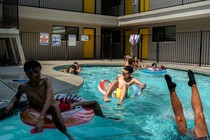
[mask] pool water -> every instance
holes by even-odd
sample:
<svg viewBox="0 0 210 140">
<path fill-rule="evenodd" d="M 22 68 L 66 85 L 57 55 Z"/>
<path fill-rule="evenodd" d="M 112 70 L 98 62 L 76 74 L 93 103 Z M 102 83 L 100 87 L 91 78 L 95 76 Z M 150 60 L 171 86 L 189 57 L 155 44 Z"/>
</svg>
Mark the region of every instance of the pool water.
<svg viewBox="0 0 210 140">
<path fill-rule="evenodd" d="M 137 78 L 140 81 L 148 85 L 141 95 L 130 99 L 125 99 L 122 106 L 117 106 L 118 99 L 114 98 L 110 98 L 112 101 L 107 103 L 103 102 L 103 96 L 99 92 L 97 88 L 98 85 L 101 80 L 106 79 L 113 81 L 119 73 L 120 75 L 122 67 L 104 67 L 102 66 L 88 67 L 83 66 L 81 75 L 84 79 L 84 83 L 82 88 L 76 93 L 88 100 L 94 100 L 98 101 L 105 115 L 117 117 L 121 118 L 121 120 L 117 121 L 101 118 L 97 116 L 88 123 L 67 128 L 76 140 L 179 140 L 178 134 L 173 116 L 168 89 L 164 78 L 164 74 L 153 74 L 143 73 L 139 70 L 133 73 L 133 77 Z M 0 139 L 9 140 L 17 139 L 26 140 L 48 139 L 55 140 L 62 140 L 67 138 L 56 129 L 49 129 L 40 134 L 30 134 L 29 131 L 31 127 L 26 125 L 21 122 L 19 115 L 3 120 L 0 124 L 1 130 Z M 184 113 L 189 127 L 193 127 L 193 118 L 194 120 L 193 111 L 191 105 L 191 88 L 187 85 L 188 79 L 187 72 L 168 69 L 167 72 L 177 84 L 176 92 L 183 105 Z M 208 95 L 210 90 L 210 77 L 196 74 L 195 76 L 200 93 L 207 125 L 210 129 L 210 107 Z M 56 69 L 58 70 L 63 67 L 57 67 Z"/>
</svg>

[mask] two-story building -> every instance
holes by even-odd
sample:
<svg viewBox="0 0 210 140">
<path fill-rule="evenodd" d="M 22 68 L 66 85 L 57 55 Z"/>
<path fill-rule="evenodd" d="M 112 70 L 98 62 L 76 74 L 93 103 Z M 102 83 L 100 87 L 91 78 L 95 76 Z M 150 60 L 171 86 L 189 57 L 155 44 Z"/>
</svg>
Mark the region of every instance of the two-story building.
<svg viewBox="0 0 210 140">
<path fill-rule="evenodd" d="M 17 63 L 22 60 L 26 59 L 49 60 L 89 59 L 111 59 L 122 59 L 126 54 L 136 55 L 144 59 L 154 60 L 157 58 L 157 43 L 159 48 L 158 53 L 161 52 L 158 56 L 160 60 L 167 61 L 182 62 L 183 56 L 187 57 L 184 62 L 191 63 L 191 59 L 195 59 L 189 54 L 196 55 L 198 47 L 204 46 L 208 48 L 209 44 L 210 30 L 210 0 L 0 0 L 0 22 L 3 30 L 0 34 L 4 34 L 4 31 L 12 28 L 19 33 L 22 50 L 18 47 L 14 47 L 19 43 L 15 44 L 16 40 L 12 39 L 8 40 L 8 36 L 1 36 L 0 46 L 0 58 L 4 56 L 12 56 L 11 61 Z M 132 34 L 141 35 L 140 43 L 133 45 L 129 41 Z M 60 45 L 53 45 L 54 37 L 59 34 L 58 40 L 60 40 Z M 42 44 L 41 41 L 46 34 L 46 44 Z M 198 63 L 199 60 L 193 60 L 193 63 Z M 195 48 L 192 52 L 187 48 Z M 72 39 L 70 35 L 75 35 Z M 71 39 L 73 44 L 69 43 Z M 21 58 L 22 54 L 25 56 Z M 13 41 L 14 45 L 11 45 Z M 203 43 L 201 44 L 201 39 Z"/>
</svg>

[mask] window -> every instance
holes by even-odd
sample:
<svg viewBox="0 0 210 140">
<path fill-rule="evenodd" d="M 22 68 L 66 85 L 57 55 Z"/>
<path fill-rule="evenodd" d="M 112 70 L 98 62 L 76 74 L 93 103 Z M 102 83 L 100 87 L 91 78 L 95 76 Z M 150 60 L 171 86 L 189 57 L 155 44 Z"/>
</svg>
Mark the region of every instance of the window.
<svg viewBox="0 0 210 140">
<path fill-rule="evenodd" d="M 77 27 L 66 27 L 66 32 L 67 36 L 69 34 L 75 34 L 76 36 L 76 40 L 79 41 L 79 28 Z"/>
<path fill-rule="evenodd" d="M 53 26 L 53 34 L 60 34 L 61 36 L 61 40 L 66 40 L 65 33 L 65 27 L 61 26 Z"/>
<path fill-rule="evenodd" d="M 160 41 L 158 42 L 171 41 L 176 41 L 176 26 L 166 26 L 162 27 L 154 27 L 152 30 L 152 41 L 155 42 Z"/>
<path fill-rule="evenodd" d="M 53 26 L 53 34 L 61 34 L 61 40 L 63 41 L 68 40 L 68 34 L 75 34 L 76 36 L 76 40 L 79 41 L 79 28 L 77 27 L 72 27 L 58 26 Z"/>
</svg>

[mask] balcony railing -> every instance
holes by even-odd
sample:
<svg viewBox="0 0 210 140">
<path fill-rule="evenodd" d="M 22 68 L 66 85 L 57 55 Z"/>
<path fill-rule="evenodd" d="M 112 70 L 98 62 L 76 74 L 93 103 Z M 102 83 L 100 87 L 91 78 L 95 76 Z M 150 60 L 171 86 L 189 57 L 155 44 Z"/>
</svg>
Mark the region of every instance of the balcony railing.
<svg viewBox="0 0 210 140">
<path fill-rule="evenodd" d="M 18 5 L 25 6 L 29 6 L 33 7 L 44 8 L 60 10 L 69 11 L 80 12 L 84 12 L 83 9 L 83 0 L 0 0 L 0 13 L 2 13 L 2 15 L 0 15 L 0 27 L 18 28 L 19 24 L 18 17 L 19 17 L 18 12 Z M 170 7 L 192 3 L 204 1 L 208 1 L 206 0 L 157 0 L 150 0 L 149 6 L 149 10 L 153 10 L 165 8 Z M 112 16 L 120 16 L 125 15 L 124 13 L 125 3 L 120 3 L 122 4 L 117 6 L 101 9 L 104 6 L 97 6 L 101 4 L 96 2 L 99 2 L 96 0 L 95 9 L 96 13 L 95 14 L 107 15 Z M 137 11 L 133 11 L 131 14 L 140 12 L 140 4 L 137 4 L 138 8 L 134 8 L 138 10 Z M 147 6 L 146 5 L 145 1 L 146 2 L 148 0 L 137 0 L 137 2 L 141 2 L 144 1 L 143 4 L 145 4 L 143 7 Z M 145 12 L 147 11 L 146 9 Z"/>
<path fill-rule="evenodd" d="M 150 0 L 150 4 L 149 8 L 150 10 L 154 10 L 166 8 L 171 7 L 182 5 L 193 3 L 204 1 L 206 0 L 157 0 L 159 1 L 155 0 Z M 143 0 L 145 1 L 144 3 L 144 5 L 147 0 Z"/>
<path fill-rule="evenodd" d="M 36 7 L 41 8 L 45 8 L 52 9 L 69 11 L 78 12 L 84 12 L 83 9 L 83 0 L 19 0 L 19 5 L 26 6 Z M 149 10 L 143 10 L 144 12 L 147 11 L 159 9 L 176 6 L 181 5 L 183 5 L 198 2 L 205 1 L 207 0 L 157 0 L 150 0 L 149 6 Z M 125 5 L 125 3 L 121 2 L 121 5 L 110 7 L 96 6 L 95 6 L 96 10 L 95 9 L 96 13 L 95 14 L 107 15 L 112 16 L 120 16 L 125 15 L 125 9 L 124 11 Z M 137 6 L 133 12 L 130 14 L 139 13 L 140 11 L 140 5 L 139 3 L 143 4 L 141 7 L 147 7 L 145 6 L 149 3 L 145 3 L 149 0 L 137 0 L 137 4 L 134 6 Z M 100 5 L 96 3 L 99 1 L 95 0 L 96 4 L 94 5 Z M 101 4 L 104 3 L 108 2 L 106 0 L 105 2 L 101 2 Z M 100 0 L 102 1 L 104 0 Z"/>
<path fill-rule="evenodd" d="M 0 13 L 2 13 L 0 23 L 0 27 L 3 28 L 17 28 L 19 27 L 18 14 L 18 0 L 0 0 L 0 7 L 1 5 L 0 11 L 1 9 Z"/>
</svg>

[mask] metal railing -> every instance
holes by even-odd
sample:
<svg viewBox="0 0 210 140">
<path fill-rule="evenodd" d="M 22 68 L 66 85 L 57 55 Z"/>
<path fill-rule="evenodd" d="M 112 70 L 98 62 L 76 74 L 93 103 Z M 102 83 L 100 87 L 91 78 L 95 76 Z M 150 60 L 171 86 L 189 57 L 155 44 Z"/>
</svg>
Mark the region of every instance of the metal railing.
<svg viewBox="0 0 210 140">
<path fill-rule="evenodd" d="M 42 8 L 54 9 L 61 10 L 70 11 L 79 12 L 83 12 L 82 0 L 19 0 L 19 5 L 26 6 L 28 6 Z"/>
<path fill-rule="evenodd" d="M 3 11 L 0 11 L 2 14 L 2 21 L 0 23 L 0 28 L 17 28 L 18 30 L 19 26 L 19 22 L 18 9 L 18 0 L 1 0 L 0 2 L 0 6 L 3 8 L 0 8 Z"/>
<path fill-rule="evenodd" d="M 166 41 L 162 42 L 158 41 L 156 42 L 152 42 L 152 35 L 149 35 L 149 60 L 153 60 L 157 62 L 162 61 L 172 63 L 186 64 L 204 66 L 210 66 L 210 31 L 198 31 L 200 32 L 195 32 L 177 33 L 176 36 L 176 40 L 174 41 Z M 144 35 L 143 38 L 144 40 Z"/>
<path fill-rule="evenodd" d="M 96 59 L 101 57 L 96 55 L 96 53 L 97 48 L 96 47 L 97 44 L 101 45 L 100 44 L 101 36 L 93 36 L 89 35 L 89 41 L 82 41 L 81 38 L 83 36 L 79 35 L 79 40 L 76 40 L 76 45 L 70 46 L 68 40 L 68 34 L 61 34 L 61 36 L 65 36 L 64 40 L 63 37 L 58 45 L 53 45 L 52 33 L 47 33 L 47 39 L 46 43 L 41 43 L 40 34 L 41 33 L 25 32 L 21 32 L 20 34 L 21 42 L 25 56 L 26 60 L 34 60 L 32 59 L 41 60 L 65 60 L 84 59 Z M 87 55 L 85 54 L 85 50 L 83 49 L 86 49 Z"/>
<path fill-rule="evenodd" d="M 83 0 L 19 0 L 19 5 L 25 6 L 29 6 L 34 7 L 52 9 L 61 10 L 77 12 L 83 12 Z M 144 12 L 152 10 L 160 9 L 170 7 L 188 4 L 198 2 L 205 1 L 207 0 L 157 0 L 150 0 L 149 6 L 149 10 L 143 10 Z M 100 7 L 95 6 L 96 10 L 95 9 L 96 13 L 95 14 L 107 15 L 112 16 L 121 16 L 125 15 L 124 10 L 125 6 L 125 3 L 121 3 L 121 5 L 110 7 L 108 8 L 106 7 L 102 9 L 100 8 L 104 6 L 98 6 Z M 145 7 L 147 4 L 147 0 L 144 0 L 143 4 L 145 4 L 141 7 Z M 134 12 L 130 14 L 133 14 L 139 12 L 139 11 L 132 11 Z M 138 4 L 138 9 L 140 10 L 140 4 Z M 143 0 L 139 0 L 138 3 L 139 3 Z M 99 5 L 97 4 L 95 4 L 95 5 Z M 97 3 L 97 0 L 96 1 L 96 3 Z"/>
<path fill-rule="evenodd" d="M 68 40 L 62 40 L 60 46 L 53 46 L 51 42 L 52 42 L 51 34 L 49 32 L 49 43 L 46 45 L 40 45 L 40 33 L 31 33 L 21 32 L 21 38 L 22 44 L 26 59 L 28 60 L 32 59 L 41 60 L 67 60 L 82 59 L 86 59 L 84 54 L 88 52 L 89 53 L 94 53 L 90 59 L 123 59 L 125 54 L 125 49 L 126 45 L 122 42 L 126 42 L 122 39 L 130 37 L 124 37 L 120 36 L 116 39 L 120 42 L 114 42 L 113 36 L 88 36 L 94 40 L 92 41 L 81 41 L 81 36 L 79 36 L 79 40 L 76 42 L 76 46 L 68 46 Z M 135 47 L 133 51 L 133 55 L 137 55 L 144 60 L 145 59 L 159 62 L 160 61 L 171 63 L 187 64 L 191 65 L 206 66 L 210 66 L 210 31 L 200 31 L 196 32 L 192 32 L 176 33 L 175 37 L 175 41 L 160 41 L 152 42 L 152 35 L 142 35 L 141 43 Z M 146 58 L 142 57 L 142 54 L 145 53 L 145 47 L 148 47 L 148 57 Z M 143 40 L 148 37 L 148 46 L 144 46 Z M 91 52 L 88 51 L 91 49 L 87 49 L 88 46 L 93 46 Z"/>
<path fill-rule="evenodd" d="M 207 1 L 205 0 L 157 0 L 159 1 L 155 0 L 150 0 L 150 5 L 149 10 L 154 10 L 166 8 L 171 7 L 182 5 L 193 3 L 204 1 Z M 143 0 L 145 1 L 144 3 L 145 5 L 147 0 Z"/>
<path fill-rule="evenodd" d="M 19 24 L 18 5 L 35 7 L 42 8 L 54 9 L 61 10 L 79 12 L 83 12 L 83 0 L 33 0 L 0 0 L 0 6 L 3 8 L 0 8 L 2 15 L 2 21 L 0 21 L 0 27 L 3 28 L 19 28 Z M 182 5 L 192 3 L 203 1 L 206 1 L 204 0 L 158 0 L 160 1 L 154 0 L 150 0 L 149 10 L 153 10 Z M 106 15 L 113 16 L 121 16 L 125 14 L 121 11 L 124 11 L 124 5 L 123 7 L 121 2 L 121 6 L 116 6 L 104 9 L 99 9 L 102 7 L 95 7 L 96 14 Z M 133 12 L 136 13 L 137 11 Z"/>
</svg>

